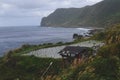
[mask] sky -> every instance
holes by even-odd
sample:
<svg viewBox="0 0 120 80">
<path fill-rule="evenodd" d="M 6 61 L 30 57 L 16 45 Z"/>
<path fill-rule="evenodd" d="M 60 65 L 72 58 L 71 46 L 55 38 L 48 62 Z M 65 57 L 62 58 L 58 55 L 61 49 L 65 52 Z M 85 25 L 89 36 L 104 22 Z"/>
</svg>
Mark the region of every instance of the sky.
<svg viewBox="0 0 120 80">
<path fill-rule="evenodd" d="M 89 5 L 92 5 L 97 3 L 98 2 L 103 1 L 101 0 L 0 0 L 0 27 L 7 26 L 35 26 L 33 25 L 37 26 L 40 25 L 40 20 L 41 22 L 42 17 L 46 17 L 47 16 L 51 13 L 58 8 L 68 8 L 72 7 L 79 8 Z"/>
</svg>

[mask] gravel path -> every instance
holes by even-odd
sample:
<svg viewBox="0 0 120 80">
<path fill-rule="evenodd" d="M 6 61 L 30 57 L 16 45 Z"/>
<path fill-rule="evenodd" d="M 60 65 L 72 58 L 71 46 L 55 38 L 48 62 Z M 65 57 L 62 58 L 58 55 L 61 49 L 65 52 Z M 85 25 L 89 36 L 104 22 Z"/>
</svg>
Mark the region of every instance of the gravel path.
<svg viewBox="0 0 120 80">
<path fill-rule="evenodd" d="M 42 49 L 30 52 L 31 53 L 24 54 L 27 55 L 33 55 L 37 57 L 46 57 L 57 58 L 61 58 L 61 56 L 57 53 L 65 47 L 66 46 L 57 46 L 59 47 L 54 47 Z M 90 40 L 92 41 L 87 41 L 83 42 L 70 45 L 68 46 L 82 46 L 87 47 L 98 46 L 102 46 L 104 43 L 97 41 L 96 41 Z"/>
</svg>

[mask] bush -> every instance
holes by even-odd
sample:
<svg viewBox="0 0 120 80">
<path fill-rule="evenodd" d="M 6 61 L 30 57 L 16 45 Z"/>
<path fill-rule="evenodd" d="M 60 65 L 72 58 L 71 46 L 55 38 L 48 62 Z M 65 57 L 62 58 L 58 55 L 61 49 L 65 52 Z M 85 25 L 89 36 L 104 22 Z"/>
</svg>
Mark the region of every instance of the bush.
<svg viewBox="0 0 120 80">
<path fill-rule="evenodd" d="M 106 36 L 106 32 L 100 32 L 96 34 L 95 34 L 92 38 L 96 40 L 101 40 L 99 41 L 103 40 L 101 41 L 105 40 Z"/>
<path fill-rule="evenodd" d="M 39 80 L 41 76 L 48 66 L 49 66 L 50 62 L 53 62 L 53 64 L 50 68 L 48 72 L 46 73 L 44 77 L 46 77 L 48 75 L 58 75 L 61 71 L 62 67 L 61 63 L 62 65 L 61 59 L 44 58 L 39 58 L 32 56 L 14 56 L 8 59 L 10 60 L 6 62 L 5 60 L 1 60 L 0 63 L 1 63 L 0 66 L 0 80 L 14 80 L 18 78 L 21 80 L 33 80 L 34 77 L 35 80 Z"/>
</svg>

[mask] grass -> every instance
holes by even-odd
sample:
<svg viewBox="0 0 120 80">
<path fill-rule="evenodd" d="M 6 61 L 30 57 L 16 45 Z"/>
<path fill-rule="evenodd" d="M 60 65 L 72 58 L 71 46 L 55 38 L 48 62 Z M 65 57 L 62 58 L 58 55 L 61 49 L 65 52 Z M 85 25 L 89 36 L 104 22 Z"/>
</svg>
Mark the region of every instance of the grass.
<svg viewBox="0 0 120 80">
<path fill-rule="evenodd" d="M 1 60 L 0 61 L 0 80 L 15 80 L 19 79 L 20 80 L 40 80 L 41 77 L 43 73 L 44 72 L 51 62 L 53 62 L 52 66 L 50 68 L 46 74 L 43 76 L 45 77 L 49 75 L 58 75 L 62 70 L 62 63 L 61 59 L 44 58 L 39 58 L 32 56 L 14 56 L 10 57 L 6 56 Z"/>
</svg>

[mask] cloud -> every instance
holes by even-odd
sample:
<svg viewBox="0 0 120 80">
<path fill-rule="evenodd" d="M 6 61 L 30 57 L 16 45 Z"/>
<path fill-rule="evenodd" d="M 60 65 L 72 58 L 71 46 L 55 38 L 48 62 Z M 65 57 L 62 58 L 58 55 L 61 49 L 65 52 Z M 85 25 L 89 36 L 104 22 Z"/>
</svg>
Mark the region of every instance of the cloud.
<svg viewBox="0 0 120 80">
<path fill-rule="evenodd" d="M 34 18 L 37 17 L 40 19 L 45 16 L 46 16 L 52 12 L 57 8 L 64 8 L 75 7 L 79 8 L 77 7 L 83 7 L 83 6 L 95 4 L 97 2 L 102 1 L 100 0 L 0 0 L 0 18 L 10 18 L 8 19 L 12 18 L 10 19 L 15 18 L 22 18 L 26 17 L 28 18 L 29 16 L 29 20 L 31 17 L 31 21 L 34 16 Z M 1 19 L 0 21 L 1 23 Z"/>
</svg>

